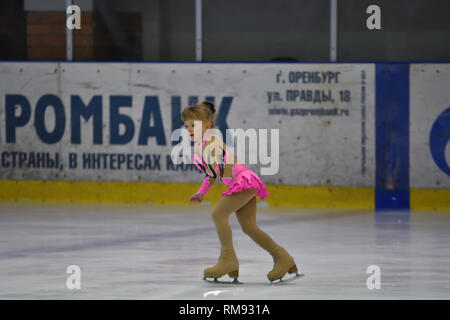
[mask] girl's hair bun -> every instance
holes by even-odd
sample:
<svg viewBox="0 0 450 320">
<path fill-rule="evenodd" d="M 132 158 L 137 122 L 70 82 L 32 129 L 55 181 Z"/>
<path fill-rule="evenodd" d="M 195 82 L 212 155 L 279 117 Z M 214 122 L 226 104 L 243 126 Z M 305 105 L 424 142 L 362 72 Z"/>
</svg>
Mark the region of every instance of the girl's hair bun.
<svg viewBox="0 0 450 320">
<path fill-rule="evenodd" d="M 207 101 L 203 101 L 203 104 L 210 108 L 213 114 L 214 112 L 215 114 L 215 106 L 213 102 Z"/>
</svg>

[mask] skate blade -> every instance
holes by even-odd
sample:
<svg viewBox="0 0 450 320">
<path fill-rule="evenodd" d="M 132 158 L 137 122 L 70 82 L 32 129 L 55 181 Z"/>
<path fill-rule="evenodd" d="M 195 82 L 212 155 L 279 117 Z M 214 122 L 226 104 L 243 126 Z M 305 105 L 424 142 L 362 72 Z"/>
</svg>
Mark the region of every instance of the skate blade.
<svg viewBox="0 0 450 320">
<path fill-rule="evenodd" d="M 234 285 L 239 285 L 244 283 L 241 282 L 236 278 L 235 277 L 233 281 L 228 281 L 218 280 L 218 278 L 212 278 L 215 280 L 212 280 L 206 277 L 203 277 L 203 280 L 209 283 L 216 284 Z"/>
<path fill-rule="evenodd" d="M 296 272 L 294 276 L 289 278 L 284 279 L 282 278 L 271 281 L 270 282 L 271 285 L 279 285 L 285 283 L 291 282 L 304 277 L 305 276 L 304 274 L 300 274 Z"/>
</svg>

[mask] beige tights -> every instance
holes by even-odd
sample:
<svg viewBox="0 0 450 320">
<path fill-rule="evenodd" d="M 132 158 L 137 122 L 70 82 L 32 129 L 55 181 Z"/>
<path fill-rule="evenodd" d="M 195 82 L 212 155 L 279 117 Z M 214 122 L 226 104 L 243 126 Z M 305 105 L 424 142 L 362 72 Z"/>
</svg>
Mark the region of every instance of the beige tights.
<svg viewBox="0 0 450 320">
<path fill-rule="evenodd" d="M 247 189 L 237 193 L 223 196 L 219 201 L 213 211 L 212 216 L 221 245 L 221 253 L 217 264 L 204 270 L 204 277 L 218 278 L 227 273 L 230 277 L 238 277 L 239 264 L 234 249 L 232 241 L 232 232 L 229 223 L 229 217 L 232 212 L 235 212 L 242 229 L 252 240 L 271 254 L 274 262 L 274 267 L 267 275 L 270 281 L 281 278 L 288 272 L 296 272 L 295 262 L 285 249 L 278 245 L 272 238 L 259 228 L 256 222 L 256 197 L 257 189 Z"/>
</svg>

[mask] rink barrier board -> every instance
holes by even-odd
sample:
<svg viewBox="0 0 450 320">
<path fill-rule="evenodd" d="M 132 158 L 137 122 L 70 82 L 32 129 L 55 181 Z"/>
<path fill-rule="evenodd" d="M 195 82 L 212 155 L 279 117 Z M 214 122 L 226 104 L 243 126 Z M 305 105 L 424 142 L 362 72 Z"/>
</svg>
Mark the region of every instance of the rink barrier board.
<svg viewBox="0 0 450 320">
<path fill-rule="evenodd" d="M 414 211 L 437 211 L 450 212 L 450 189 L 438 189 L 412 188 L 410 191 L 410 209 Z"/>
<path fill-rule="evenodd" d="M 198 189 L 199 184 L 181 183 L 124 182 L 59 181 L 50 181 L 0 180 L 0 200 L 8 201 L 93 202 L 124 203 L 185 204 L 189 205 L 188 198 Z M 336 208 L 347 208 L 371 210 L 375 208 L 375 190 L 368 188 L 305 186 L 267 185 L 270 196 L 264 199 L 271 207 Z M 450 189 L 410 189 L 410 210 L 417 210 L 450 211 Z M 219 200 L 221 192 L 225 191 L 225 186 L 214 185 L 203 200 L 214 203 Z"/>
<path fill-rule="evenodd" d="M 377 209 L 408 209 L 410 205 L 409 182 L 409 65 L 401 64 L 388 64 L 378 63 L 376 67 L 375 119 L 376 158 L 375 181 L 375 205 Z"/>
<path fill-rule="evenodd" d="M 88 202 L 133 203 L 164 204 L 183 204 L 190 205 L 189 198 L 198 188 L 200 184 L 184 183 L 131 182 L 104 182 L 78 181 L 0 180 L 0 200 L 11 201 Z M 269 196 L 264 199 L 270 207 L 336 208 L 369 209 L 374 209 L 374 192 L 372 188 L 361 188 L 326 186 L 267 185 Z M 220 199 L 222 193 L 227 188 L 222 185 L 214 185 L 203 200 L 215 203 Z"/>
<path fill-rule="evenodd" d="M 410 164 L 408 131 L 410 99 L 410 63 L 376 63 L 376 163 L 375 188 L 354 188 L 331 186 L 309 186 L 267 185 L 271 196 L 266 199 L 268 204 L 272 206 L 331 207 L 371 208 L 390 209 L 394 208 L 401 209 L 448 211 L 450 207 L 450 188 L 411 188 L 409 181 Z M 172 203 L 186 203 L 182 195 L 186 194 L 187 198 L 198 188 L 198 184 L 190 183 L 132 182 L 100 182 L 33 180 L 0 180 L 0 200 L 19 201 L 35 200 L 40 201 L 137 202 Z M 205 200 L 217 201 L 221 193 L 213 188 Z M 396 167 L 400 168 L 399 172 L 392 169 Z M 386 126 L 390 120 L 392 125 Z M 397 139 L 393 142 L 392 135 Z M 174 194 L 181 195 L 178 199 Z M 390 130 L 388 135 L 385 130 Z"/>
<path fill-rule="evenodd" d="M 180 115 L 183 108 L 203 100 L 214 101 L 218 107 L 216 125 L 225 140 L 233 144 L 233 134 L 226 130 L 246 130 L 245 135 L 255 135 L 259 142 L 251 145 L 252 161 L 241 160 L 247 164 L 267 166 L 262 154 L 261 142 L 270 136 L 279 148 L 277 156 L 270 157 L 271 166 L 276 172 L 264 173 L 264 183 L 271 184 L 374 187 L 374 144 L 375 64 L 305 64 L 297 65 L 275 64 L 236 64 L 222 65 L 211 63 L 204 64 L 88 63 L 0 63 L 0 76 L 2 80 L 0 91 L 0 146 L 3 165 L 0 169 L 0 179 L 23 180 L 37 180 L 155 182 L 197 183 L 199 178 L 193 169 L 176 168 L 168 158 L 178 143 L 170 140 L 176 129 L 184 127 Z M 11 165 L 12 152 L 19 152 L 26 160 L 23 165 Z M 48 154 L 50 165 L 39 164 L 38 158 Z M 107 156 L 109 160 L 100 165 L 93 157 Z M 152 157 L 149 166 L 143 166 L 142 156 Z M 127 155 L 126 166 L 117 159 Z M 303 82 L 302 73 L 310 75 Z M 270 97 L 269 93 L 278 94 L 278 98 Z M 296 164 L 302 158 L 302 166 Z M 273 139 L 284 142 L 280 144 Z"/>
<path fill-rule="evenodd" d="M 411 119 L 411 76 L 410 72 L 412 63 L 376 63 L 376 69 L 375 126 L 376 148 L 375 193 L 375 208 L 380 211 L 384 210 L 407 209 L 415 211 L 437 211 L 450 212 L 450 188 L 426 188 L 412 187 L 410 181 L 411 177 L 411 161 L 430 161 L 422 159 L 419 160 L 410 155 L 411 144 L 410 146 L 411 122 L 416 119 Z"/>
</svg>

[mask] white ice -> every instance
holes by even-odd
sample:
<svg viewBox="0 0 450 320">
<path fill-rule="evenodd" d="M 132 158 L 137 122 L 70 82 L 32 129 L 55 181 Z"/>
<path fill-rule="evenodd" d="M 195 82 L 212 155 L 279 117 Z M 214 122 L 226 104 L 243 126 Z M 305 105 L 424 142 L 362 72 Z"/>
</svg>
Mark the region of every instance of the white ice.
<svg viewBox="0 0 450 320">
<path fill-rule="evenodd" d="M 266 276 L 273 263 L 270 255 L 254 243 L 241 231 L 234 214 L 230 218 L 233 230 L 233 240 L 240 263 L 240 280 L 244 285 L 231 286 L 211 284 L 202 280 L 203 269 L 214 264 L 219 256 L 219 244 L 210 215 L 211 207 L 192 205 L 173 207 L 157 207 L 149 205 L 114 204 L 26 203 L 0 202 L 0 299 L 254 299 L 450 299 L 450 213 L 414 212 L 393 212 L 379 213 L 347 210 L 329 211 L 260 209 L 258 215 L 258 221 L 262 229 L 290 252 L 304 278 L 284 284 L 271 285 Z M 67 269 L 71 265 L 80 266 L 81 290 L 70 290 L 66 287 Z M 367 289 L 367 279 L 372 275 L 367 273 L 367 268 L 373 264 L 380 268 L 380 289 Z"/>
</svg>

